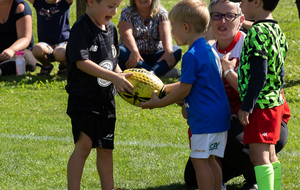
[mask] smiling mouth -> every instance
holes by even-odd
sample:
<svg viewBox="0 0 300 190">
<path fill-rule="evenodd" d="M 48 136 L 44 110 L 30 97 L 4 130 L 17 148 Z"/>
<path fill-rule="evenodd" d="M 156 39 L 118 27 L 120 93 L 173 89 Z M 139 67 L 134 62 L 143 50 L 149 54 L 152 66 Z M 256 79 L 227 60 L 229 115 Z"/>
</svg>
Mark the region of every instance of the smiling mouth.
<svg viewBox="0 0 300 190">
<path fill-rule="evenodd" d="M 105 18 L 109 20 L 112 19 L 112 16 L 106 16 Z"/>
</svg>

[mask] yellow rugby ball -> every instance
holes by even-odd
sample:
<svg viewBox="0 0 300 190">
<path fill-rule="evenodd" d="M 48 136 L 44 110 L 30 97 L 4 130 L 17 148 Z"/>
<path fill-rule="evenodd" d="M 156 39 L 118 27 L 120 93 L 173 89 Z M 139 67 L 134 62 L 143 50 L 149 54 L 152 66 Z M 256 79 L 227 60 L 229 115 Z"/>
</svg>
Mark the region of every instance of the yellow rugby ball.
<svg viewBox="0 0 300 190">
<path fill-rule="evenodd" d="M 167 95 L 166 94 L 165 87 L 164 83 L 155 75 L 148 71 L 144 69 L 133 68 L 131 69 L 127 69 L 122 72 L 125 73 L 134 73 L 134 74 L 126 79 L 133 85 L 135 89 L 132 94 L 131 94 L 127 92 L 120 92 L 119 95 L 126 101 L 131 104 L 136 106 L 142 102 L 146 102 L 150 100 L 152 96 L 154 90 L 157 90 L 157 95 L 160 99 Z"/>
</svg>

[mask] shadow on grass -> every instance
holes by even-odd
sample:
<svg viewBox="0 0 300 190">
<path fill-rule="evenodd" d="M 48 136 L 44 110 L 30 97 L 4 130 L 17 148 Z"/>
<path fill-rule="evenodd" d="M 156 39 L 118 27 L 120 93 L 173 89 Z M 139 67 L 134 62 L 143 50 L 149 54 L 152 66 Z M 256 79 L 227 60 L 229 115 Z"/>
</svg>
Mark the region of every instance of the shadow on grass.
<svg viewBox="0 0 300 190">
<path fill-rule="evenodd" d="M 0 82 L 5 83 L 6 86 L 13 86 L 23 84 L 32 85 L 30 84 L 43 83 L 54 81 L 65 81 L 67 77 L 64 75 L 58 76 L 58 75 L 40 76 L 30 74 L 26 74 L 26 75 L 19 76 L 17 75 L 13 75 L 0 77 Z"/>
<path fill-rule="evenodd" d="M 300 80 L 287 80 L 286 82 L 285 80 L 284 88 L 287 88 L 295 86 L 300 85 Z"/>
<path fill-rule="evenodd" d="M 178 183 L 174 183 L 176 184 L 165 185 L 154 187 L 150 187 L 139 189 L 134 189 L 137 190 L 195 190 L 195 188 L 184 185 L 186 184 Z M 232 185 L 227 185 L 227 190 L 237 190 L 241 188 L 239 184 L 236 184 Z M 126 189 L 122 188 L 122 190 L 125 189 L 123 190 L 128 190 L 130 189 Z"/>
</svg>

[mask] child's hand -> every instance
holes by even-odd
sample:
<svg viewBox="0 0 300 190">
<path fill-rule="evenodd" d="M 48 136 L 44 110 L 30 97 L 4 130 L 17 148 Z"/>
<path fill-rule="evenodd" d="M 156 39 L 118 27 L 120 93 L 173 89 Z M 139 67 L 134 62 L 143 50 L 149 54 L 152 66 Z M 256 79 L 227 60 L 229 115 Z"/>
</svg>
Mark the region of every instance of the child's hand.
<svg viewBox="0 0 300 190">
<path fill-rule="evenodd" d="M 127 91 L 128 92 L 132 94 L 133 94 L 134 87 L 126 78 L 131 76 L 134 74 L 132 73 L 118 73 L 112 82 L 116 88 L 116 89 L 118 93 Z"/>
<path fill-rule="evenodd" d="M 157 90 L 155 90 L 152 95 L 151 99 L 149 101 L 145 102 L 141 102 L 138 106 L 142 108 L 143 109 L 151 109 L 156 108 L 158 107 L 158 103 L 160 99 L 158 98 L 156 94 L 157 94 Z"/>
<path fill-rule="evenodd" d="M 240 110 L 238 112 L 238 117 L 240 121 L 241 124 L 245 126 L 249 124 L 250 122 L 249 121 L 249 117 L 250 113 L 246 111 Z"/>
</svg>

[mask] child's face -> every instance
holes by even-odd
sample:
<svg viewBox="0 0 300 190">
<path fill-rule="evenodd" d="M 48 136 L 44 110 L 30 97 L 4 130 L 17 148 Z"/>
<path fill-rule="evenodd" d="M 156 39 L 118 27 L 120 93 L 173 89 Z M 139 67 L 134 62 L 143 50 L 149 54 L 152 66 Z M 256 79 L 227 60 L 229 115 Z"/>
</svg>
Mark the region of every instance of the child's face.
<svg viewBox="0 0 300 190">
<path fill-rule="evenodd" d="M 234 17 L 235 14 L 238 14 L 238 5 L 235 3 L 219 1 L 219 2 L 211 7 L 211 12 L 213 15 L 228 14 L 227 18 L 231 16 L 232 20 L 227 20 L 224 15 L 218 20 L 213 19 L 213 16 L 211 16 L 211 23 L 212 29 L 214 34 L 218 40 L 233 40 L 241 25 L 243 21 L 243 16 L 238 16 Z"/>
<path fill-rule="evenodd" d="M 122 1 L 123 0 L 101 0 L 101 2 L 99 3 L 95 0 L 88 0 L 88 4 L 89 4 L 91 10 L 89 14 L 88 14 L 91 18 L 94 23 L 99 27 L 102 28 L 103 26 L 108 24 L 109 20 L 111 20 L 116 13 L 117 13 L 117 9 Z"/>
<path fill-rule="evenodd" d="M 184 35 L 185 37 L 184 33 L 185 34 L 184 24 L 181 24 L 171 21 L 172 29 L 171 31 L 177 44 L 177 45 L 181 46 L 183 45 L 187 45 L 187 40 L 186 42 Z"/>
</svg>

